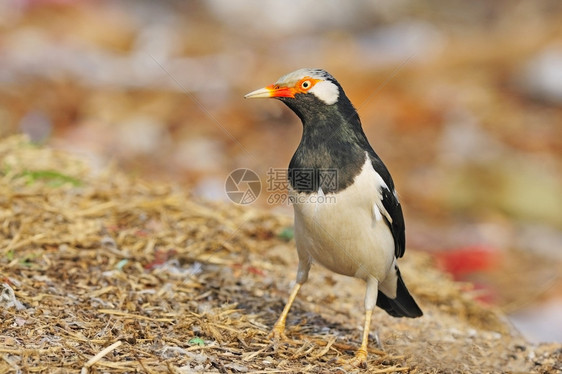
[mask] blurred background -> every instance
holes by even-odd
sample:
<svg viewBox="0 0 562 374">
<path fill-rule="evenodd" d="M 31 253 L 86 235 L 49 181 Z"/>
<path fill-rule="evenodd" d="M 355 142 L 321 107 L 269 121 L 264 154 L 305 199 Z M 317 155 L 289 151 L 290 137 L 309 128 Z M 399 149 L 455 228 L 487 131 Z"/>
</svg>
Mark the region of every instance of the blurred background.
<svg viewBox="0 0 562 374">
<path fill-rule="evenodd" d="M 301 137 L 301 125 L 297 117 L 278 101 L 244 101 L 243 94 L 274 82 L 282 75 L 302 67 L 322 67 L 336 76 L 359 111 L 368 138 L 392 172 L 405 209 L 409 249 L 431 252 L 440 266 L 458 280 L 471 282 L 480 300 L 505 310 L 516 327 L 532 341 L 562 341 L 562 3 L 556 0 L 527 2 L 489 1 L 323 1 L 304 0 L 290 3 L 271 0 L 148 1 L 6 0 L 0 1 L 0 137 L 25 132 L 33 141 L 83 155 L 97 171 L 112 163 L 143 179 L 177 182 L 198 197 L 227 201 L 224 184 L 229 173 L 238 168 L 250 168 L 260 176 L 264 190 L 254 205 L 290 214 L 290 205 L 267 203 L 267 170 L 286 167 Z"/>
</svg>

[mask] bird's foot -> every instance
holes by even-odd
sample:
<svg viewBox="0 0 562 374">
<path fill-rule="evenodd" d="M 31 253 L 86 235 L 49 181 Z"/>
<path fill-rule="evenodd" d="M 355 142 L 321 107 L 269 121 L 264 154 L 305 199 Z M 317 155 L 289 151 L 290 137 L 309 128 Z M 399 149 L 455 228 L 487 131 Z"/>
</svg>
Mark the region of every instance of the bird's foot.
<svg viewBox="0 0 562 374">
<path fill-rule="evenodd" d="M 359 349 L 356 353 L 353 359 L 352 359 L 348 362 L 353 366 L 361 368 L 367 368 L 367 351 L 363 349 Z"/>
<path fill-rule="evenodd" d="M 283 324 L 275 324 L 271 332 L 269 333 L 268 338 L 273 340 L 276 341 L 284 341 L 288 340 L 288 339 L 285 333 L 285 325 Z"/>
<path fill-rule="evenodd" d="M 367 351 L 361 348 L 360 348 L 352 359 L 344 359 L 342 358 L 338 359 L 338 363 L 346 366 L 350 366 L 365 369 L 367 368 L 367 355 L 368 357 Z"/>
</svg>

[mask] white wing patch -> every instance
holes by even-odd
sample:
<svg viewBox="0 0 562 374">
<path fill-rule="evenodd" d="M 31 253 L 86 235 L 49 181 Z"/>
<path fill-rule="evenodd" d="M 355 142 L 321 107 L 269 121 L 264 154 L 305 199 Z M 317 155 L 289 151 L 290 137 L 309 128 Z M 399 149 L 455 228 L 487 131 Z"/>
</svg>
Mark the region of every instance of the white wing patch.
<svg viewBox="0 0 562 374">
<path fill-rule="evenodd" d="M 325 80 L 317 83 L 312 88 L 309 92 L 315 95 L 319 99 L 328 105 L 332 105 L 336 103 L 338 99 L 339 95 L 339 89 L 336 85 L 329 81 Z"/>
<path fill-rule="evenodd" d="M 382 220 L 382 215 L 379 208 L 378 208 L 377 204 L 374 204 L 373 207 L 373 214 L 375 218 L 376 223 L 377 222 Z"/>
<path fill-rule="evenodd" d="M 382 188 L 389 190 L 389 189 L 383 178 L 373 169 L 375 175 L 377 187 L 377 197 L 373 208 L 375 217 L 378 220 L 377 212 L 379 216 L 384 215 L 387 219 L 389 223 L 393 222 L 392 218 L 385 208 L 382 202 L 383 197 L 382 194 Z M 368 155 L 367 159 L 368 163 L 369 161 Z"/>
<path fill-rule="evenodd" d="M 382 187 L 386 188 L 388 191 L 389 189 L 383 178 L 375 171 L 375 175 L 377 180 L 377 183 Z M 380 194 L 380 191 L 379 192 Z"/>
<path fill-rule="evenodd" d="M 377 199 L 377 200 L 375 203 L 375 207 L 379 210 L 379 214 L 381 214 L 385 217 L 386 217 L 389 223 L 392 223 L 393 221 L 391 216 L 390 215 L 384 207 L 384 206 L 382 203 L 382 193 L 381 195 L 381 199 Z"/>
</svg>

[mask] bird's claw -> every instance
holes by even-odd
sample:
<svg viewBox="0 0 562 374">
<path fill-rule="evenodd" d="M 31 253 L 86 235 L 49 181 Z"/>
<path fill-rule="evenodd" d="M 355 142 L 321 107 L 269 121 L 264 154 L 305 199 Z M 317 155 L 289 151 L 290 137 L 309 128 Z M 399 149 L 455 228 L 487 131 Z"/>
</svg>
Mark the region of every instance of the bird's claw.
<svg viewBox="0 0 562 374">
<path fill-rule="evenodd" d="M 351 359 L 346 359 L 340 358 L 338 359 L 338 363 L 346 366 L 350 366 L 365 369 L 367 368 L 367 351 L 363 349 L 359 349 L 356 353 L 354 357 Z"/>
<path fill-rule="evenodd" d="M 353 359 L 351 359 L 349 363 L 354 366 L 356 367 L 363 368 L 367 368 L 367 351 L 362 349 L 359 349 L 356 353 Z"/>
<path fill-rule="evenodd" d="M 273 328 L 271 332 L 269 333 L 268 338 L 273 340 L 276 341 L 284 341 L 288 340 L 287 336 L 285 334 L 285 326 L 283 325 L 278 325 L 276 324 Z"/>
</svg>

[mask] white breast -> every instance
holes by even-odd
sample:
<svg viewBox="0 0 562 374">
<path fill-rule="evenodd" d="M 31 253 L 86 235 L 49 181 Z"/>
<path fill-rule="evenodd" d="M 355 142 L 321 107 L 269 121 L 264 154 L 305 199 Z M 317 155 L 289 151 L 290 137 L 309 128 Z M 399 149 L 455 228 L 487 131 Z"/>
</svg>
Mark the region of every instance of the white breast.
<svg viewBox="0 0 562 374">
<path fill-rule="evenodd" d="M 337 193 L 324 195 L 321 190 L 317 193 L 307 195 L 290 191 L 295 213 L 295 237 L 298 251 L 307 253 L 317 262 L 337 273 L 364 279 L 372 276 L 383 283 L 394 261 L 394 241 L 391 232 L 382 216 L 387 214 L 382 204 L 380 190 L 382 178 L 373 169 L 370 159 L 366 155 L 366 161 L 359 175 L 355 178 L 354 183 L 344 190 Z"/>
</svg>

